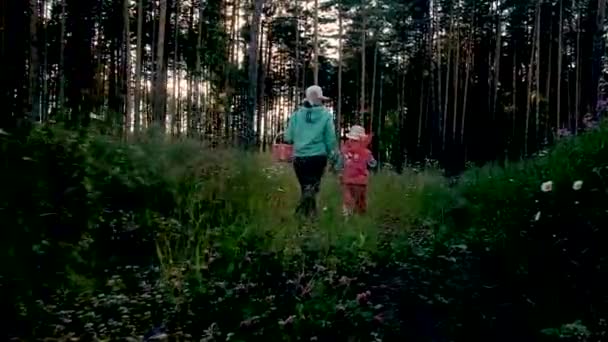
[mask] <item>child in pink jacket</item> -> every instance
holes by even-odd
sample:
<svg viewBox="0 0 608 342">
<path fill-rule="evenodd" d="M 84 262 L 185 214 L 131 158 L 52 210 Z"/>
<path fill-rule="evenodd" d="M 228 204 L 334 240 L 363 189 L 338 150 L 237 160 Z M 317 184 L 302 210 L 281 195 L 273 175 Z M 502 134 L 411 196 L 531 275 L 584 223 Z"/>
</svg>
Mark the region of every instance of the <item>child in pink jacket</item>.
<svg viewBox="0 0 608 342">
<path fill-rule="evenodd" d="M 368 147 L 371 137 L 365 134 L 365 130 L 362 126 L 354 125 L 350 129 L 347 135 L 348 140 L 342 145 L 340 153 L 340 162 L 337 169 L 341 171 L 339 178 L 341 183 L 343 200 L 343 212 L 345 216 L 350 216 L 354 212 L 358 214 L 365 214 L 367 207 L 367 189 L 369 174 L 369 168 L 375 167 L 377 163 Z"/>
</svg>

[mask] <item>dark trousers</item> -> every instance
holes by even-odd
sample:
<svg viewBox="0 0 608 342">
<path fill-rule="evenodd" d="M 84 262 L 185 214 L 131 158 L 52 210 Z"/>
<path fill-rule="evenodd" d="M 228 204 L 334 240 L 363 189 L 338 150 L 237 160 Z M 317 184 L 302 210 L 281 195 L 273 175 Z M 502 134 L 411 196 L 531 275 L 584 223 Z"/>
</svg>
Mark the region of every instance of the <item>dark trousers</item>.
<svg viewBox="0 0 608 342">
<path fill-rule="evenodd" d="M 311 217 L 317 215 L 316 196 L 320 189 L 320 183 L 326 167 L 328 160 L 326 156 L 313 156 L 309 157 L 295 157 L 293 161 L 294 169 L 301 188 L 301 196 L 300 201 L 296 209 L 296 214 L 306 217 Z"/>
</svg>

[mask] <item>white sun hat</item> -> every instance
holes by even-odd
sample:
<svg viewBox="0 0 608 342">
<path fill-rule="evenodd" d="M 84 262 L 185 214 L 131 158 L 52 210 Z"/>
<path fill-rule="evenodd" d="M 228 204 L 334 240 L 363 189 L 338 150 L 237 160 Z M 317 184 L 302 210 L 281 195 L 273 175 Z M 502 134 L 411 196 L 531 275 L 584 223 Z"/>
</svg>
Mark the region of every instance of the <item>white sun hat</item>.
<svg viewBox="0 0 608 342">
<path fill-rule="evenodd" d="M 329 100 L 329 98 L 324 96 L 323 97 L 323 93 L 322 88 L 317 85 L 313 85 L 313 86 L 308 87 L 305 92 L 306 100 L 313 103 L 317 103 L 324 100 Z"/>
<path fill-rule="evenodd" d="M 354 125 L 350 127 L 349 131 L 346 135 L 347 138 L 353 140 L 358 141 L 365 137 L 366 135 L 364 127 L 363 127 L 359 125 Z"/>
</svg>

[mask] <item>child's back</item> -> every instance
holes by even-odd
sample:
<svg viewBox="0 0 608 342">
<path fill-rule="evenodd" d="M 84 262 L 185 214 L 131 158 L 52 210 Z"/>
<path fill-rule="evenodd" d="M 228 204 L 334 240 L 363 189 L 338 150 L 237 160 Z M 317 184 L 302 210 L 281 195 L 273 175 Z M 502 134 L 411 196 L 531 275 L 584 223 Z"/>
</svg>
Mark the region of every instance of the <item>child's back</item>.
<svg viewBox="0 0 608 342">
<path fill-rule="evenodd" d="M 340 167 L 341 173 L 340 178 L 342 186 L 343 204 L 343 211 L 346 216 L 350 216 L 354 212 L 361 214 L 366 213 L 367 203 L 367 188 L 369 173 L 369 168 L 375 167 L 376 163 L 368 147 L 371 137 L 365 134 L 363 127 L 359 126 L 354 126 L 350 128 L 349 139 L 341 148 L 340 159 L 341 163 Z"/>
<path fill-rule="evenodd" d="M 341 147 L 341 155 L 343 163 L 342 179 L 342 183 L 346 184 L 361 185 L 366 185 L 368 182 L 369 173 L 368 168 L 373 166 L 374 160 L 371 152 L 362 142 L 349 140 Z"/>
</svg>

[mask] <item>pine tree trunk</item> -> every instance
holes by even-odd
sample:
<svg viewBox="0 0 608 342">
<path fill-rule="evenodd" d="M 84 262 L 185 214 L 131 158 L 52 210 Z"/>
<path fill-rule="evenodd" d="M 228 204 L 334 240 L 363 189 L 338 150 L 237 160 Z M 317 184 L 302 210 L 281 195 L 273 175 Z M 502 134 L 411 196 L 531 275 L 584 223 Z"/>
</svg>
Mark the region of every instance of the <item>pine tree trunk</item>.
<svg viewBox="0 0 608 342">
<path fill-rule="evenodd" d="M 166 20 L 167 14 L 167 0 L 160 0 L 160 10 L 158 34 L 157 45 L 156 68 L 155 89 L 153 117 L 156 124 L 160 125 L 161 129 L 163 132 L 165 127 L 166 85 L 166 68 L 164 55 L 165 43 Z"/>
<path fill-rule="evenodd" d="M 232 5 L 231 23 L 230 30 L 231 43 L 230 50 L 230 63 L 233 65 L 237 64 L 236 51 L 238 51 L 238 47 L 234 45 L 238 44 L 239 38 L 237 32 L 237 26 L 236 26 L 238 19 L 238 15 L 240 14 L 238 10 L 239 4 L 238 0 L 233 0 Z"/>
<path fill-rule="evenodd" d="M 443 67 L 442 62 L 442 53 L 441 28 L 440 26 L 438 32 L 439 30 L 437 41 L 437 76 L 438 80 L 437 89 L 437 113 L 441 113 L 443 108 L 443 104 L 442 89 L 443 85 L 442 78 L 442 71 Z M 436 10 L 439 22 L 439 27 L 440 25 L 440 11 L 437 11 Z"/>
<path fill-rule="evenodd" d="M 318 13 L 319 11 L 318 0 L 314 0 L 314 55 L 314 59 L 313 63 L 314 71 L 314 84 L 318 86 L 319 68 L 319 51 L 318 28 L 318 20 L 319 22 Z"/>
<path fill-rule="evenodd" d="M 442 151 L 445 151 L 446 144 L 447 122 L 448 115 L 449 95 L 450 76 L 451 70 L 451 65 L 450 60 L 452 52 L 452 45 L 450 41 L 453 33 L 454 21 L 453 16 L 453 12 L 451 17 L 451 22 L 449 31 L 448 36 L 448 44 L 447 67 L 445 87 L 445 96 L 443 113 L 442 144 Z"/>
<path fill-rule="evenodd" d="M 124 0 L 124 10 L 123 14 L 124 18 L 125 51 L 125 55 L 124 59 L 125 63 L 125 92 L 124 96 L 125 108 L 125 132 L 128 132 L 130 125 L 130 117 L 131 112 L 130 101 L 130 93 L 131 71 L 131 63 L 130 56 L 131 52 L 130 29 L 130 11 L 129 13 L 130 5 L 130 0 Z"/>
<path fill-rule="evenodd" d="M 357 124 L 363 124 L 365 108 L 365 101 L 366 97 L 365 95 L 366 91 L 365 87 L 366 63 L 366 43 L 367 17 L 365 5 L 365 0 L 363 0 L 362 7 L 363 22 L 361 32 L 361 82 L 360 105 L 359 116 Z"/>
<path fill-rule="evenodd" d="M 201 86 L 203 82 L 203 77 L 202 60 L 201 53 L 202 55 L 203 27 L 203 17 L 204 11 L 203 2 L 200 0 L 198 9 L 199 13 L 198 18 L 198 33 L 196 49 L 196 54 L 195 79 L 194 85 L 195 85 L 193 106 L 196 107 L 196 111 L 192 112 L 195 114 L 193 118 L 196 123 L 196 127 L 193 129 L 198 130 L 199 135 L 202 134 L 202 130 L 201 125 L 203 113 L 201 103 L 202 103 L 201 98 Z"/>
<path fill-rule="evenodd" d="M 577 9 L 578 14 L 576 40 L 576 58 L 575 91 L 575 107 L 574 116 L 575 114 L 574 123 L 574 135 L 578 134 L 578 130 L 580 117 L 581 91 L 581 59 L 581 48 L 580 44 L 581 40 L 581 14 L 580 3 L 574 2 L 578 4 Z"/>
<path fill-rule="evenodd" d="M 270 106 L 270 98 L 272 95 L 272 89 L 265 89 L 266 81 L 272 71 L 272 53 L 273 43 L 272 30 L 269 26 L 267 33 L 266 60 L 261 84 L 263 88 L 262 95 L 263 93 L 265 98 L 264 107 L 264 152 L 268 141 L 267 136 L 270 132 L 270 138 L 274 137 L 271 130 L 267 129 L 270 125 L 268 118 L 272 114 Z"/>
<path fill-rule="evenodd" d="M 452 125 L 453 125 L 452 130 L 452 143 L 456 142 L 457 119 L 458 109 L 458 93 L 460 84 L 459 75 L 460 53 L 460 29 L 458 26 L 456 29 L 456 55 L 454 63 L 454 82 L 453 80 L 454 88 L 454 99 Z M 459 15 L 458 19 L 461 17 Z"/>
<path fill-rule="evenodd" d="M 545 109 L 545 119 L 544 126 L 543 141 L 547 139 L 550 133 L 550 122 L 551 104 L 550 100 L 551 90 L 552 70 L 553 46 L 553 12 L 551 12 L 550 19 L 551 17 L 549 28 L 550 36 L 548 44 L 548 62 L 545 89 L 545 93 L 544 100 L 546 104 Z"/>
<path fill-rule="evenodd" d="M 425 93 L 426 88 L 425 83 L 425 78 L 424 75 L 421 84 L 421 86 L 419 102 L 419 110 L 418 123 L 416 139 L 416 146 L 419 150 L 421 147 L 422 123 L 424 115 Z"/>
<path fill-rule="evenodd" d="M 517 78 L 518 80 L 517 73 L 517 49 L 514 49 L 513 54 L 512 82 L 512 89 L 513 87 L 512 96 L 512 126 L 511 139 L 513 140 L 515 137 L 515 132 L 517 112 Z M 514 39 L 514 47 L 516 41 Z"/>
<path fill-rule="evenodd" d="M 560 10 L 558 28 L 559 26 L 558 45 L 557 70 L 557 94 L 556 123 L 555 134 L 556 138 L 559 138 L 559 131 L 561 127 L 561 100 L 562 78 L 563 40 L 563 0 L 559 0 L 559 12 Z"/>
<path fill-rule="evenodd" d="M 66 22 L 67 14 L 66 12 L 67 0 L 63 0 L 61 6 L 61 22 L 59 42 L 60 46 L 59 57 L 59 68 L 60 72 L 59 85 L 59 101 L 58 105 L 62 113 L 65 109 L 65 88 L 66 90 L 65 81 L 65 40 Z"/>
<path fill-rule="evenodd" d="M 536 101 L 535 105 L 536 109 L 535 124 L 535 140 L 534 142 L 535 150 L 538 149 L 539 144 L 540 112 L 540 95 L 541 97 L 540 88 L 540 43 L 541 21 L 541 6 L 539 3 L 538 10 L 536 20 L 536 38 L 535 42 L 536 46 L 535 50 L 536 62 L 536 69 L 535 73 L 536 89 L 535 93 L 536 93 L 535 99 Z"/>
<path fill-rule="evenodd" d="M 138 15 L 137 24 L 136 61 L 134 96 L 134 132 L 138 133 L 140 129 L 141 119 L 141 83 L 142 65 L 143 43 L 143 10 L 144 12 L 143 3 L 144 0 L 137 0 L 137 6 Z"/>
<path fill-rule="evenodd" d="M 500 5 L 501 7 L 500 0 L 498 4 L 497 19 L 497 30 L 495 51 L 494 66 L 494 74 L 493 95 L 492 97 L 493 101 L 492 116 L 495 117 L 498 100 L 498 92 L 500 76 L 500 62 L 501 58 L 502 38 L 502 25 L 500 13 Z"/>
<path fill-rule="evenodd" d="M 255 113 L 257 98 L 257 92 L 258 66 L 258 39 L 260 27 L 260 20 L 264 3 L 264 0 L 255 0 L 255 5 L 251 23 L 249 49 L 248 53 L 249 63 L 249 69 L 248 71 L 249 81 L 247 114 L 245 142 L 248 148 L 253 148 L 255 144 L 255 138 L 253 130 L 255 117 Z"/>
<path fill-rule="evenodd" d="M 382 131 L 384 119 L 383 111 L 383 94 L 384 76 L 381 68 L 380 84 L 379 95 L 379 120 L 377 129 L 378 153 L 377 160 L 378 158 L 378 164 L 381 165 L 383 155 L 382 144 Z"/>
<path fill-rule="evenodd" d="M 369 132 L 373 132 L 374 108 L 374 104 L 376 88 L 377 67 L 378 49 L 378 43 L 377 38 L 374 45 L 373 69 L 372 78 L 372 86 L 371 95 L 370 112 L 369 110 L 370 115 Z"/>
<path fill-rule="evenodd" d="M 40 113 L 41 111 L 41 121 L 46 121 L 49 112 L 48 108 L 49 108 L 48 78 L 49 73 L 48 66 L 48 20 L 44 19 L 44 14 L 47 13 L 47 0 L 42 0 L 43 6 L 42 16 L 44 23 L 44 38 L 43 61 L 42 74 L 43 80 L 43 84 Z"/>
<path fill-rule="evenodd" d="M 528 85 L 526 101 L 526 109 L 524 137 L 524 156 L 528 155 L 529 124 L 530 118 L 530 110 L 532 98 L 532 69 L 534 64 L 534 60 L 536 49 L 536 33 L 539 28 L 536 22 L 532 33 L 533 40 L 532 49 L 530 53 L 530 58 L 527 70 L 527 83 Z M 540 10 L 540 0 L 537 3 L 535 12 L 537 17 Z"/>
<path fill-rule="evenodd" d="M 178 74 L 178 66 L 179 62 L 178 47 L 179 27 L 180 7 L 180 0 L 174 0 L 175 10 L 174 33 L 174 41 L 173 64 L 173 87 L 174 109 L 173 107 L 171 130 L 172 130 L 176 127 L 178 114 L 178 90 L 180 86 L 180 78 Z"/>
<path fill-rule="evenodd" d="M 300 12 L 299 1 L 297 0 L 295 2 L 295 33 L 296 37 L 295 48 L 296 48 L 295 55 L 295 76 L 296 80 L 295 84 L 296 90 L 296 94 L 295 98 L 296 104 L 300 99 L 301 95 L 300 80 L 300 67 L 301 63 L 300 56 Z"/>
<path fill-rule="evenodd" d="M 468 94 L 470 75 L 470 70 L 473 63 L 474 55 L 471 46 L 472 45 L 471 38 L 471 34 L 470 32 L 469 37 L 467 44 L 467 51 L 465 71 L 465 81 L 463 99 L 463 104 L 461 120 L 460 137 L 460 143 L 464 145 L 464 141 L 465 123 L 467 110 Z"/>
<path fill-rule="evenodd" d="M 256 52 L 258 55 L 258 72 L 255 81 L 258 82 L 256 98 L 256 110 L 257 114 L 256 119 L 256 145 L 259 149 L 263 144 L 263 125 L 264 110 L 263 106 L 264 90 L 264 86 L 263 82 L 264 76 L 264 53 L 263 55 L 264 47 L 264 31 L 265 23 L 262 19 L 260 26 L 259 34 L 257 39 L 258 43 L 258 48 Z"/>
<path fill-rule="evenodd" d="M 40 120 L 40 95 L 38 90 L 39 84 L 39 75 L 40 69 L 38 51 L 37 24 L 38 24 L 38 11 L 37 0 L 30 0 L 30 14 L 29 23 L 30 45 L 29 77 L 29 102 L 30 118 L 33 120 Z"/>
<path fill-rule="evenodd" d="M 186 104 L 187 108 L 186 113 L 186 136 L 192 137 L 193 129 L 193 100 L 192 102 L 193 94 L 193 77 L 192 73 L 187 73 L 187 95 Z"/>
<path fill-rule="evenodd" d="M 606 0 L 598 0 L 598 7 L 596 13 L 595 31 L 593 37 L 592 64 L 592 80 L 594 88 L 592 90 L 590 105 L 594 108 L 597 108 L 598 101 L 602 96 L 601 91 L 602 65 L 602 58 L 606 49 L 606 43 L 604 38 L 605 30 Z"/>
<path fill-rule="evenodd" d="M 342 9 L 340 5 L 338 5 L 338 26 L 339 31 L 338 44 L 338 97 L 337 102 L 336 125 L 336 133 L 338 137 L 341 137 L 341 131 L 342 113 L 341 115 L 342 107 L 342 75 L 343 65 L 342 67 L 343 59 L 343 20 L 342 16 L 343 14 Z"/>
</svg>

